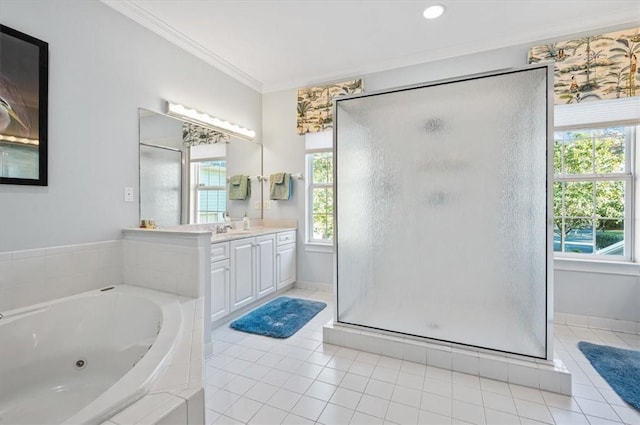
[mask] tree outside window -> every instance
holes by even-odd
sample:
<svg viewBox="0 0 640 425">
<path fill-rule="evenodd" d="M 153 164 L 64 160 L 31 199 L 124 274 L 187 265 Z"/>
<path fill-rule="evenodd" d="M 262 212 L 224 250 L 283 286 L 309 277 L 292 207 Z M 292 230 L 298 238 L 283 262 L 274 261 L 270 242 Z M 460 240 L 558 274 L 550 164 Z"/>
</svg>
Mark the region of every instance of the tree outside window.
<svg viewBox="0 0 640 425">
<path fill-rule="evenodd" d="M 333 190 L 333 153 L 329 151 L 327 152 L 315 152 L 307 155 L 309 174 L 311 176 L 309 196 L 310 221 L 309 236 L 310 242 L 330 243 L 333 239 L 334 231 Z"/>
<path fill-rule="evenodd" d="M 628 256 L 629 248 L 625 236 L 625 227 L 627 208 L 625 195 L 632 182 L 627 155 L 632 132 L 623 127 L 611 127 L 599 129 L 590 129 L 556 132 L 554 139 L 554 251 L 564 253 Z"/>
</svg>

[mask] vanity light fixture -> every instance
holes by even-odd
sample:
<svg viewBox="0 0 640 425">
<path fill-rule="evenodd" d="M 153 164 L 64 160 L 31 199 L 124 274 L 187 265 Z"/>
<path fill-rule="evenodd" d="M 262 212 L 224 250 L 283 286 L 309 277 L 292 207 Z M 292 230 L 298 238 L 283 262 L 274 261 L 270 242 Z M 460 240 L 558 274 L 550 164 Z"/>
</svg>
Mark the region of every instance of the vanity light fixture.
<svg viewBox="0 0 640 425">
<path fill-rule="evenodd" d="M 423 15 L 425 19 L 433 19 L 437 18 L 443 14 L 445 9 L 443 5 L 436 4 L 428 7 L 424 10 Z"/>
<path fill-rule="evenodd" d="M 205 125 L 235 136 L 250 140 L 255 138 L 256 133 L 252 130 L 227 121 L 179 104 L 174 103 L 167 101 L 167 113 L 178 117 L 183 118 L 195 123 Z"/>
</svg>

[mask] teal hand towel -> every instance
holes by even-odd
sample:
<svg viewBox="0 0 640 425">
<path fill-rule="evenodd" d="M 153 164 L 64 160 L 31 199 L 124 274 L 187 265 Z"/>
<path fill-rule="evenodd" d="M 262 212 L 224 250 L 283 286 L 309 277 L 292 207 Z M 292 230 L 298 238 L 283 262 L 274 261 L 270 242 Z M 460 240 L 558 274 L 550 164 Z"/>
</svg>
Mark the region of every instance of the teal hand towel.
<svg viewBox="0 0 640 425">
<path fill-rule="evenodd" d="M 229 200 L 244 200 L 251 196 L 251 187 L 249 177 L 245 175 L 236 175 L 229 178 Z"/>
<path fill-rule="evenodd" d="M 277 173 L 269 175 L 270 191 L 270 199 L 275 200 L 286 200 L 290 199 L 291 191 L 291 186 L 290 184 L 291 178 L 290 174 L 286 173 Z"/>
</svg>

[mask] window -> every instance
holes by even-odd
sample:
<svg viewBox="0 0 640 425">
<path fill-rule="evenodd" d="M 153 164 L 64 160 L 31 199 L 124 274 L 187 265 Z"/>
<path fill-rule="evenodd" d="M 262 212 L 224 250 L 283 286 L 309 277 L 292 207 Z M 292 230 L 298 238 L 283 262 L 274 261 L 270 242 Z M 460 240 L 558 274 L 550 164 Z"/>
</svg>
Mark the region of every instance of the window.
<svg viewBox="0 0 640 425">
<path fill-rule="evenodd" d="M 610 259 L 631 259 L 631 211 L 633 186 L 632 152 L 633 141 L 635 137 L 635 127 L 588 128 L 566 131 L 557 131 L 554 135 L 554 251 L 562 256 L 574 256 L 582 258 L 593 258 L 597 256 Z"/>
<path fill-rule="evenodd" d="M 308 197 L 308 215 L 307 226 L 308 242 L 312 243 L 329 244 L 333 243 L 334 227 L 333 204 L 333 152 L 324 150 L 322 151 L 316 151 L 307 153 L 307 174 L 309 178 Z"/>
<path fill-rule="evenodd" d="M 194 180 L 195 198 L 195 217 L 196 223 L 213 223 L 225 221 L 223 215 L 226 210 L 226 160 L 204 160 L 202 161 L 192 162 L 192 175 Z"/>
</svg>

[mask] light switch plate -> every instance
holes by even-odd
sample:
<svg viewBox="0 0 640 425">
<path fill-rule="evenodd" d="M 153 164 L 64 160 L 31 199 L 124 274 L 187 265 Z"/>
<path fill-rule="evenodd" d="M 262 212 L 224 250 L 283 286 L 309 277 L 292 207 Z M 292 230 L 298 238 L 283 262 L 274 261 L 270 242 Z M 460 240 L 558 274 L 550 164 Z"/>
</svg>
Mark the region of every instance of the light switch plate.
<svg viewBox="0 0 640 425">
<path fill-rule="evenodd" d="M 134 202 L 133 187 L 125 187 L 124 190 L 124 201 L 127 202 Z"/>
</svg>

